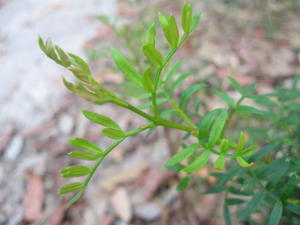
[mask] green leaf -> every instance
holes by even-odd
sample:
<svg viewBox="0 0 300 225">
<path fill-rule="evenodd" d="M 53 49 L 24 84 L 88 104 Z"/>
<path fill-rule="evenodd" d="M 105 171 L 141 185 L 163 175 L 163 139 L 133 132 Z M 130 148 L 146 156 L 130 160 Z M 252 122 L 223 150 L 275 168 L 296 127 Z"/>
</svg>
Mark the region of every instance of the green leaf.
<svg viewBox="0 0 300 225">
<path fill-rule="evenodd" d="M 264 115 L 264 112 L 257 109 L 251 106 L 241 105 L 237 107 L 236 110 L 240 112 L 243 112 L 251 114 Z"/>
<path fill-rule="evenodd" d="M 82 110 L 82 112 L 85 117 L 91 121 L 101 125 L 105 127 L 111 128 L 119 130 L 121 130 L 121 129 L 118 124 L 111 119 L 107 117 L 94 112 L 89 111 L 85 110 Z"/>
<path fill-rule="evenodd" d="M 72 138 L 70 139 L 69 140 L 69 144 L 72 146 L 83 149 L 98 153 L 101 152 L 103 152 L 98 146 L 86 140 L 79 138 Z"/>
<path fill-rule="evenodd" d="M 218 90 L 215 90 L 214 93 L 216 95 L 222 99 L 229 107 L 234 107 L 235 104 L 233 99 L 226 93 Z"/>
<path fill-rule="evenodd" d="M 282 216 L 283 207 L 281 202 L 279 201 L 277 201 L 274 205 L 270 216 L 268 221 L 268 225 L 278 225 L 280 222 L 280 220 Z"/>
<path fill-rule="evenodd" d="M 144 72 L 143 74 L 142 81 L 143 86 L 145 91 L 151 93 L 152 93 L 154 89 L 152 77 L 151 70 L 149 66 Z"/>
<path fill-rule="evenodd" d="M 292 203 L 288 203 L 287 207 L 286 208 L 290 211 L 298 215 L 300 215 L 300 205 Z"/>
<path fill-rule="evenodd" d="M 126 132 L 125 134 L 122 130 L 118 130 L 110 128 L 106 128 L 102 130 L 102 133 L 103 135 L 108 137 L 112 139 L 120 139 L 126 137 Z"/>
<path fill-rule="evenodd" d="M 191 29 L 193 16 L 192 13 L 192 5 L 188 3 L 185 3 L 182 10 L 182 27 L 185 33 L 190 33 Z"/>
<path fill-rule="evenodd" d="M 228 77 L 228 79 L 233 87 L 235 87 L 233 88 L 237 91 L 243 96 L 245 95 L 245 92 L 241 85 L 232 77 Z"/>
<path fill-rule="evenodd" d="M 182 67 L 183 63 L 183 61 L 179 61 L 175 63 L 171 68 L 166 75 L 165 83 L 168 84 L 172 81 L 173 77 L 177 74 L 178 70 Z"/>
<path fill-rule="evenodd" d="M 222 110 L 222 111 L 212 126 L 210 133 L 208 142 L 208 146 L 211 148 L 216 145 L 217 142 L 221 136 L 224 128 L 226 124 L 228 118 L 228 114 L 227 110 Z"/>
<path fill-rule="evenodd" d="M 147 44 L 143 46 L 143 52 L 144 54 L 149 60 L 152 64 L 158 67 L 161 67 L 163 64 L 163 58 L 160 52 L 154 46 L 150 44 Z"/>
<path fill-rule="evenodd" d="M 180 192 L 183 191 L 189 186 L 190 182 L 190 177 L 188 176 L 186 176 L 182 179 L 181 180 L 179 184 L 178 184 L 176 189 Z"/>
<path fill-rule="evenodd" d="M 210 153 L 210 151 L 206 149 L 206 150 L 203 151 L 193 162 L 182 170 L 182 172 L 192 172 L 198 170 L 206 165 L 208 161 Z"/>
<path fill-rule="evenodd" d="M 246 136 L 244 132 L 240 132 L 240 134 L 238 146 L 238 153 L 241 153 L 244 149 L 246 142 Z"/>
<path fill-rule="evenodd" d="M 84 176 L 85 176 L 91 173 L 92 171 L 92 169 L 88 167 L 84 166 L 71 166 L 64 169 L 60 170 L 61 176 L 65 178 L 77 177 Z"/>
<path fill-rule="evenodd" d="M 121 93 L 122 94 L 131 98 L 142 99 L 146 99 L 151 97 L 151 93 L 146 92 L 143 87 L 136 86 L 133 82 L 122 82 L 119 86 L 120 89 L 119 90 Z"/>
<path fill-rule="evenodd" d="M 224 109 L 214 109 L 214 110 L 207 112 L 201 121 L 199 128 L 199 139 L 205 138 L 207 136 L 212 124 L 217 117 Z"/>
<path fill-rule="evenodd" d="M 152 106 L 152 101 L 149 101 L 145 103 L 138 106 L 137 108 L 142 109 L 146 109 Z M 157 98 L 157 105 L 159 105 L 168 101 L 168 98 L 163 98 L 163 97 L 161 98 Z"/>
<path fill-rule="evenodd" d="M 125 75 L 127 79 L 133 82 L 138 86 L 142 86 L 141 81 L 141 75 L 130 63 L 122 54 L 121 52 L 116 49 L 112 49 L 112 55 L 115 63 L 120 71 Z"/>
<path fill-rule="evenodd" d="M 200 145 L 201 144 L 197 143 L 192 145 L 191 145 L 178 152 L 174 155 L 172 157 L 164 166 L 167 167 L 174 165 L 191 156 Z"/>
<path fill-rule="evenodd" d="M 161 24 L 164 34 L 170 46 L 172 47 L 172 39 L 171 34 L 169 28 L 169 22 L 167 18 L 161 13 L 158 14 L 160 24 Z"/>
<path fill-rule="evenodd" d="M 86 160 L 90 160 L 92 161 L 97 159 L 103 156 L 103 153 L 98 153 L 96 154 L 88 152 L 78 151 L 72 151 L 74 152 L 69 152 L 68 154 L 69 156 L 74 158 Z"/>
<path fill-rule="evenodd" d="M 242 168 L 240 167 L 234 167 L 232 168 L 225 173 L 223 173 L 221 178 L 219 180 L 218 184 L 220 185 L 224 185 L 231 180 L 238 174 L 242 174 Z"/>
<path fill-rule="evenodd" d="M 179 172 L 185 167 L 181 164 L 177 163 L 177 164 L 171 166 L 165 167 L 169 170 L 175 172 Z"/>
<path fill-rule="evenodd" d="M 232 225 L 230 213 L 228 205 L 227 205 L 225 200 L 223 207 L 223 216 L 225 224 L 226 225 Z"/>
<path fill-rule="evenodd" d="M 207 85 L 203 83 L 197 83 L 192 85 L 188 88 L 180 95 L 179 104 L 183 109 L 186 105 L 190 96 L 197 91 L 205 87 L 207 87 Z"/>
<path fill-rule="evenodd" d="M 171 85 L 171 86 L 169 90 L 170 94 L 173 95 L 176 88 L 182 84 L 186 79 L 192 75 L 196 74 L 194 73 L 196 72 L 186 72 L 188 73 L 181 74 Z"/>
<path fill-rule="evenodd" d="M 156 30 L 154 22 L 149 28 L 147 34 L 147 44 L 149 44 L 153 46 L 155 46 L 155 42 Z"/>
<path fill-rule="evenodd" d="M 175 17 L 173 16 L 175 15 L 170 15 L 169 17 L 168 24 L 168 28 L 170 35 L 171 40 L 169 41 L 171 42 L 170 45 L 174 48 L 176 48 L 178 46 L 179 34 L 179 33 Z"/>
<path fill-rule="evenodd" d="M 68 55 L 72 58 L 71 59 L 72 64 L 80 68 L 85 74 L 90 76 L 91 74 L 91 72 L 88 65 L 84 60 L 77 56 L 73 54 L 69 53 Z"/>
<path fill-rule="evenodd" d="M 238 156 L 237 158 L 236 156 L 236 159 L 238 163 L 241 167 L 249 167 L 253 165 L 253 163 L 249 163 L 243 159 L 243 158 Z"/>
<path fill-rule="evenodd" d="M 211 194 L 220 193 L 227 190 L 226 187 L 220 186 L 222 187 L 215 187 L 208 190 L 202 193 L 205 194 Z"/>
<path fill-rule="evenodd" d="M 83 183 L 77 182 L 73 183 L 71 183 L 63 186 L 59 189 L 58 194 L 62 195 L 65 194 L 77 191 L 82 190 L 84 187 Z"/>
<path fill-rule="evenodd" d="M 214 168 L 218 170 L 223 170 L 225 167 L 225 155 L 221 154 L 222 155 L 219 155 L 214 165 Z"/>
<path fill-rule="evenodd" d="M 248 218 L 255 210 L 261 203 L 264 199 L 266 195 L 266 193 L 264 192 L 257 192 L 248 203 L 246 207 L 242 212 L 241 210 L 240 216 L 239 216 L 241 220 L 244 220 Z"/>
<path fill-rule="evenodd" d="M 60 59 L 63 66 L 66 67 L 70 66 L 70 60 L 66 53 L 58 46 L 55 46 L 56 51 L 58 54 Z"/>
<path fill-rule="evenodd" d="M 228 152 L 227 151 L 229 150 L 229 140 L 228 139 L 224 139 L 221 141 L 220 148 L 220 152 L 224 154 Z"/>
<path fill-rule="evenodd" d="M 193 32 L 197 27 L 201 20 L 201 14 L 200 13 L 196 13 L 193 17 L 192 19 L 191 32 Z"/>
<path fill-rule="evenodd" d="M 83 191 L 82 189 L 81 191 L 75 194 L 68 202 L 68 206 L 71 206 L 72 205 L 79 200 L 79 199 L 82 195 Z"/>
</svg>

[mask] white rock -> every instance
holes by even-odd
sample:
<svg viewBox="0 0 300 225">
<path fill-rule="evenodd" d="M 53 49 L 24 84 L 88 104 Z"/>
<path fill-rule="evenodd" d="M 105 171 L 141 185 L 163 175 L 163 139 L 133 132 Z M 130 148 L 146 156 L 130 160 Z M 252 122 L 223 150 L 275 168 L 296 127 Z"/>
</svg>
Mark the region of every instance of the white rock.
<svg viewBox="0 0 300 225">
<path fill-rule="evenodd" d="M 58 125 L 60 132 L 66 135 L 70 134 L 72 132 L 74 125 L 74 121 L 72 117 L 68 115 L 65 114 L 61 116 L 59 120 L 59 124 Z"/>
<path fill-rule="evenodd" d="M 24 139 L 23 137 L 18 135 L 14 137 L 6 149 L 3 158 L 5 159 L 3 160 L 11 161 L 15 160 L 21 152 L 23 148 L 24 143 Z"/>
<path fill-rule="evenodd" d="M 159 205 L 155 203 L 143 203 L 145 204 L 140 204 L 135 207 L 135 212 L 136 216 L 147 221 L 152 221 L 159 218 L 161 216 L 162 212 L 162 207 Z"/>
</svg>

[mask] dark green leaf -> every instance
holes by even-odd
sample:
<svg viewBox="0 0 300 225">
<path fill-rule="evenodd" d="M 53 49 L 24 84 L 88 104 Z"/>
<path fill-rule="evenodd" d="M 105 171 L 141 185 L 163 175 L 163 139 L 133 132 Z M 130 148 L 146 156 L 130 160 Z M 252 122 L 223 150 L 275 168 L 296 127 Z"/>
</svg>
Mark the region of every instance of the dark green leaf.
<svg viewBox="0 0 300 225">
<path fill-rule="evenodd" d="M 203 167 L 207 164 L 209 158 L 210 152 L 209 150 L 204 150 L 193 162 L 182 170 L 184 172 L 192 172 L 198 170 Z"/>
<path fill-rule="evenodd" d="M 85 117 L 93 122 L 94 122 L 103 126 L 116 129 L 118 130 L 122 130 L 121 129 L 118 124 L 111 119 L 105 116 L 98 114 L 94 112 L 83 110 L 82 112 Z"/>
<path fill-rule="evenodd" d="M 260 193 L 256 193 L 248 203 L 246 207 L 242 212 L 241 210 L 240 216 L 239 216 L 241 220 L 245 220 L 246 219 L 253 213 L 254 213 L 255 209 L 259 206 L 264 199 L 266 194 L 265 192 L 258 192 Z"/>
<path fill-rule="evenodd" d="M 72 138 L 70 139 L 69 140 L 69 144 L 72 146 L 83 149 L 88 150 L 90 151 L 100 153 L 98 152 L 103 152 L 98 146 L 86 140 L 79 138 Z"/>
<path fill-rule="evenodd" d="M 278 225 L 280 221 L 282 215 L 283 207 L 281 202 L 279 201 L 277 201 L 273 207 L 271 214 L 268 221 L 268 225 Z"/>
<path fill-rule="evenodd" d="M 180 192 L 186 189 L 188 186 L 190 182 L 190 178 L 191 177 L 187 176 L 182 179 L 181 180 L 179 184 L 178 184 L 176 189 L 178 190 L 176 191 L 180 191 Z"/>
<path fill-rule="evenodd" d="M 184 159 L 185 159 L 191 156 L 200 145 L 201 144 L 198 143 L 191 145 L 185 148 L 179 152 L 174 155 L 164 166 L 167 167 L 174 165 L 178 163 Z"/>
<path fill-rule="evenodd" d="M 230 213 L 228 205 L 227 206 L 226 202 L 224 202 L 223 209 L 223 216 L 225 224 L 226 225 L 232 225 Z"/>
<path fill-rule="evenodd" d="M 208 190 L 202 193 L 205 194 L 213 194 L 222 192 L 226 190 L 226 187 L 220 186 L 222 187 L 215 187 Z"/>
<path fill-rule="evenodd" d="M 84 186 L 83 184 L 79 182 L 74 182 L 76 183 L 71 183 L 63 186 L 59 189 L 58 194 L 62 195 L 65 194 L 81 190 L 85 187 Z"/>
<path fill-rule="evenodd" d="M 298 215 L 300 215 L 300 205 L 292 203 L 289 203 L 286 208 L 290 211 Z"/>
<path fill-rule="evenodd" d="M 241 177 L 242 176 L 241 172 L 242 168 L 240 167 L 234 167 L 232 168 L 225 173 L 223 174 L 218 183 L 219 185 L 223 185 L 225 184 L 238 174 L 240 173 Z"/>
<path fill-rule="evenodd" d="M 126 135 L 122 130 L 118 130 L 110 128 L 106 128 L 102 130 L 102 133 L 103 135 L 108 137 L 112 139 L 120 139 L 126 137 Z"/>
<path fill-rule="evenodd" d="M 234 198 L 227 198 L 226 200 L 226 204 L 230 206 L 231 205 L 237 205 L 242 204 L 246 201 L 244 199 Z"/>
</svg>

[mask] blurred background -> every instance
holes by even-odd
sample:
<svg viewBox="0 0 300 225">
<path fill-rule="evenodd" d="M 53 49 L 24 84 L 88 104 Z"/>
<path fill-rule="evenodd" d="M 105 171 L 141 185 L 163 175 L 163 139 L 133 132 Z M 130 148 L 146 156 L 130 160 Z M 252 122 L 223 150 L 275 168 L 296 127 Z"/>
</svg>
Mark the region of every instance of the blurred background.
<svg viewBox="0 0 300 225">
<path fill-rule="evenodd" d="M 142 60 L 140 47 L 145 38 L 146 30 L 156 17 L 158 11 L 175 14 L 179 25 L 182 1 L 178 0 L 155 0 L 151 1 L 117 0 L 0 0 L 0 105 L 0 225 L 38 224 L 57 225 L 63 224 L 80 225 L 131 225 L 146 224 L 161 225 L 165 224 L 184 225 L 223 225 L 220 207 L 220 198 L 216 195 L 200 195 L 204 188 L 215 182 L 214 177 L 209 176 L 209 170 L 204 168 L 195 175 L 199 177 L 199 189 L 188 191 L 183 194 L 176 191 L 178 177 L 161 166 L 170 157 L 172 146 L 178 137 L 168 130 L 159 129 L 147 139 L 143 133 L 130 138 L 116 149 L 105 161 L 80 201 L 70 208 L 65 207 L 68 197 L 57 196 L 57 189 L 67 181 L 59 176 L 58 170 L 77 162 L 65 155 L 70 149 L 67 144 L 68 137 L 83 137 L 105 147 L 111 142 L 101 136 L 99 127 L 86 120 L 80 113 L 80 109 L 88 109 L 108 116 L 116 120 L 126 131 L 135 128 L 145 122 L 141 118 L 112 105 L 95 106 L 66 91 L 61 81 L 61 75 L 69 76 L 67 72 L 44 56 L 38 47 L 37 38 L 40 34 L 43 38 L 51 37 L 53 42 L 69 52 L 77 54 L 88 61 L 96 78 L 110 90 L 124 91 L 123 78 L 113 64 L 110 53 L 111 46 L 124 52 L 139 69 L 146 63 Z M 256 80 L 259 93 L 271 92 L 277 85 L 288 84 L 294 76 L 300 73 L 300 0 L 222 0 L 208 1 L 190 0 L 194 7 L 194 12 L 202 12 L 202 22 L 197 30 L 178 53 L 176 59 L 184 58 L 184 70 L 197 72 L 186 85 L 196 80 L 201 80 L 215 84 L 225 90 L 231 92 L 225 77 L 230 76 L 235 78 L 243 85 L 248 85 Z M 214 108 L 222 103 L 211 97 L 209 107 Z M 161 49 L 166 49 L 166 45 L 161 44 Z M 164 37 L 159 33 L 162 43 Z"/>
</svg>

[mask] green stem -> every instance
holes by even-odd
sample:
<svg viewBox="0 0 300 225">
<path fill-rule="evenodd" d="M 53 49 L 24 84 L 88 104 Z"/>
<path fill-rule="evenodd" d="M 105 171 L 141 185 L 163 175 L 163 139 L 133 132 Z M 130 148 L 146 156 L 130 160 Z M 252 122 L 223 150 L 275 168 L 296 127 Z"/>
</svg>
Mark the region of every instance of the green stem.
<svg viewBox="0 0 300 225">
<path fill-rule="evenodd" d="M 97 169 L 101 164 L 106 156 L 115 148 L 124 141 L 127 137 L 132 136 L 145 130 L 150 128 L 154 126 L 154 124 L 153 123 L 149 123 L 139 128 L 134 130 L 127 133 L 126 132 L 126 137 L 120 139 L 115 142 L 108 147 L 104 152 L 103 156 L 97 160 L 95 164 L 92 168 L 91 174 L 90 172 L 83 183 L 84 187 L 80 192 L 79 192 L 70 200 L 69 205 L 77 201 L 83 193 L 85 189 L 88 185 L 91 180 Z"/>
<path fill-rule="evenodd" d="M 196 129 L 184 126 L 180 124 L 174 123 L 163 119 L 157 118 L 154 117 L 146 113 L 131 105 L 127 103 L 127 105 L 126 106 L 122 106 L 136 113 L 149 120 L 150 121 L 152 121 L 155 125 L 159 125 L 185 131 L 191 133 L 193 134 L 191 135 L 197 136 L 197 127 Z"/>
<path fill-rule="evenodd" d="M 158 117 L 157 100 L 156 102 L 157 96 L 157 87 L 159 83 L 161 76 L 163 70 L 170 61 L 173 56 L 176 52 L 181 46 L 187 38 L 188 36 L 188 34 L 184 33 L 179 42 L 177 47 L 171 49 L 164 60 L 163 65 L 157 69 L 154 80 L 154 90 L 152 94 L 152 101 L 154 116 L 157 117 Z"/>
<path fill-rule="evenodd" d="M 185 123 L 189 125 L 190 127 L 194 129 L 198 129 L 185 113 L 178 105 L 176 101 L 174 99 L 170 99 L 169 101 L 174 110 L 179 114 Z"/>
</svg>

